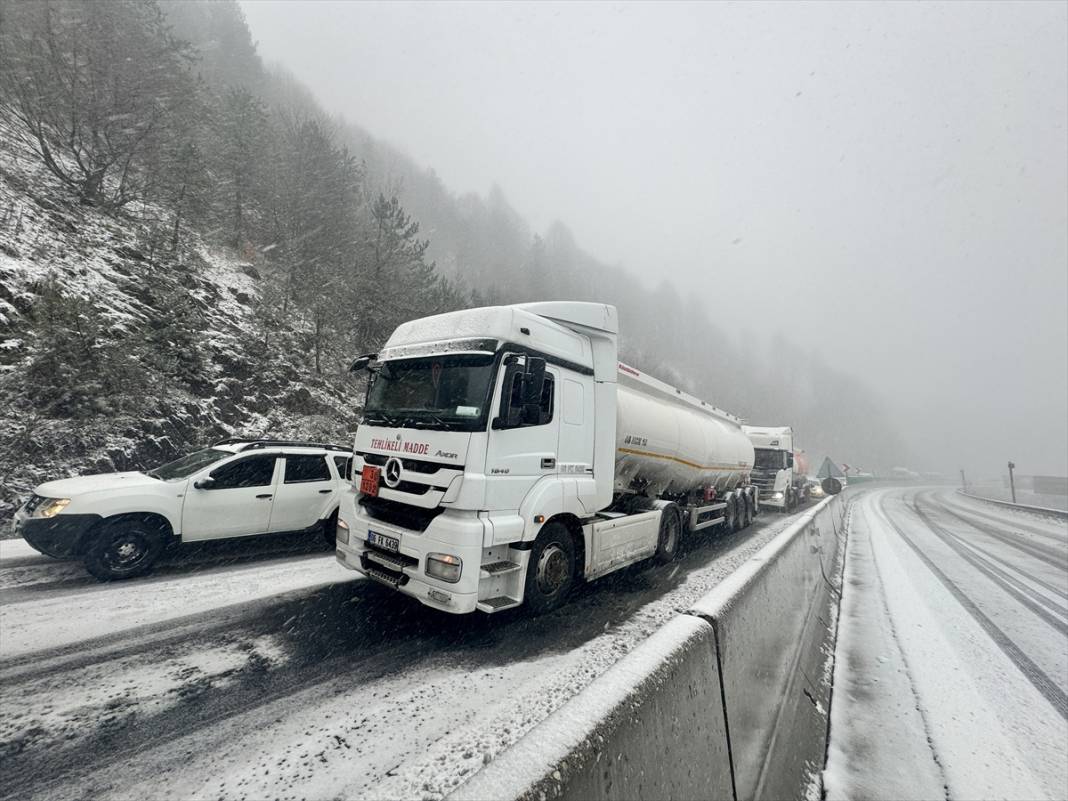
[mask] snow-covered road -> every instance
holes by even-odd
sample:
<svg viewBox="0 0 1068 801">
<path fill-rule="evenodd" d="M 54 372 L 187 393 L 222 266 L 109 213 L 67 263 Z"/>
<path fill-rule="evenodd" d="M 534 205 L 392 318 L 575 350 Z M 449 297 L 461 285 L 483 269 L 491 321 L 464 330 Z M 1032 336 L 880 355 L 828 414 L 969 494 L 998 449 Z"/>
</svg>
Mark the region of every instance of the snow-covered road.
<svg viewBox="0 0 1068 801">
<path fill-rule="evenodd" d="M 80 566 L 39 557 L 19 540 L 0 544 L 0 798 L 209 798 L 214 799 L 439 798 L 603 672 L 665 621 L 709 590 L 795 519 L 766 513 L 749 530 L 725 537 L 705 535 L 673 565 L 630 569 L 581 588 L 567 607 L 536 619 L 519 611 L 459 618 L 434 612 L 337 567 L 332 555 L 292 542 L 265 556 L 255 547 L 170 561 L 145 579 L 103 586 L 86 577 Z"/>
<path fill-rule="evenodd" d="M 829 757 L 824 781 L 829 799 L 981 798 L 1058 799 L 1068 798 L 1068 525 L 1065 520 L 1028 514 L 967 499 L 947 489 L 880 489 L 861 493 L 853 504 L 836 661 Z"/>
</svg>

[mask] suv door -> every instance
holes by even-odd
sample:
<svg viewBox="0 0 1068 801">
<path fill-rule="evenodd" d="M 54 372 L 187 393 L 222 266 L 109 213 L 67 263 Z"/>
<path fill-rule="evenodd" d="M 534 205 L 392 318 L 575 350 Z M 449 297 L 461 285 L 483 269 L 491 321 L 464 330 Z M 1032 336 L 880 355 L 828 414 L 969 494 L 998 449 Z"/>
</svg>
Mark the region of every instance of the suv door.
<svg viewBox="0 0 1068 801">
<path fill-rule="evenodd" d="M 241 457 L 209 472 L 210 482 L 199 481 L 196 477 L 188 483 L 182 514 L 182 541 L 215 539 L 264 533 L 269 530 L 275 482 L 277 454 L 260 453 Z"/>
<path fill-rule="evenodd" d="M 339 483 L 325 454 L 297 454 L 289 453 L 283 455 L 281 477 L 277 485 L 269 531 L 275 532 L 303 530 L 313 525 L 332 509 Z"/>
</svg>

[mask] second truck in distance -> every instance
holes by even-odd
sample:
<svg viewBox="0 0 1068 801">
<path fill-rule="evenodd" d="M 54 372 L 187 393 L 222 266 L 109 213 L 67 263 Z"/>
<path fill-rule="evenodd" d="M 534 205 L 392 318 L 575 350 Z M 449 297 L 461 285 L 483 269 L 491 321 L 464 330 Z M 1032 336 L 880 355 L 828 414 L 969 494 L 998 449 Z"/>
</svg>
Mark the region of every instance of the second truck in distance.
<svg viewBox="0 0 1068 801">
<path fill-rule="evenodd" d="M 436 608 L 455 613 L 496 612 L 523 604 L 545 611 L 563 602 L 577 579 L 594 579 L 644 559 L 673 560 L 684 533 L 719 525 L 733 531 L 749 524 L 758 510 L 758 492 L 750 479 L 755 452 L 737 417 L 617 361 L 618 320 L 615 307 L 594 303 L 546 302 L 460 311 L 405 323 L 392 334 L 380 353 L 355 360 L 353 370 L 371 370 L 363 420 L 355 437 L 353 485 L 341 505 L 336 554 L 341 564 Z"/>
</svg>

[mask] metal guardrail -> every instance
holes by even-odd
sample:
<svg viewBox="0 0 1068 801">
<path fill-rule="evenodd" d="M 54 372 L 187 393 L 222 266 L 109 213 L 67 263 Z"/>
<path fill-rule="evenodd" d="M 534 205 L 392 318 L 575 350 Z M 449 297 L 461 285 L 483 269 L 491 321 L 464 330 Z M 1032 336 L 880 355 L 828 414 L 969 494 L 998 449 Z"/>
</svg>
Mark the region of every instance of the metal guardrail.
<svg viewBox="0 0 1068 801">
<path fill-rule="evenodd" d="M 958 488 L 956 491 L 959 495 L 992 504 L 1007 508 L 1039 514 L 1061 518 L 1068 519 L 1068 510 L 1063 510 L 1054 508 L 1033 506 L 995 499 L 973 494 Z"/>
</svg>

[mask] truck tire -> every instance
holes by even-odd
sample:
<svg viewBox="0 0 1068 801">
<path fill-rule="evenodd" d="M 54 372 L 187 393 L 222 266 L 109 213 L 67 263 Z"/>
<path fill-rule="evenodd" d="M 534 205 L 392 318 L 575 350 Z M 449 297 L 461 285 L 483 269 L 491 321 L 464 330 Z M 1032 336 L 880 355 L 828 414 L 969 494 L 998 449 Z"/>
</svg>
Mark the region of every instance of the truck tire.
<svg viewBox="0 0 1068 801">
<path fill-rule="evenodd" d="M 727 532 L 733 532 L 737 530 L 737 507 L 734 495 L 729 495 L 726 500 L 726 506 L 724 510 L 724 520 L 723 524 L 724 528 Z"/>
<path fill-rule="evenodd" d="M 122 580 L 143 575 L 150 570 L 165 548 L 165 533 L 163 524 L 150 517 L 128 516 L 105 520 L 91 538 L 83 558 L 84 564 L 88 572 L 100 581 Z"/>
<path fill-rule="evenodd" d="M 525 602 L 532 613 L 541 614 L 557 608 L 565 602 L 575 582 L 575 549 L 570 530 L 560 522 L 550 522 L 543 527 L 537 536 L 531 550 L 525 582 Z"/>
<path fill-rule="evenodd" d="M 682 528 L 680 515 L 677 507 L 673 504 L 664 507 L 661 516 L 657 547 L 654 558 L 657 563 L 665 564 L 674 560 L 677 556 L 681 540 Z"/>
<path fill-rule="evenodd" d="M 742 509 L 742 528 L 747 528 L 752 524 L 754 515 L 752 505 L 752 499 L 748 494 L 743 492 L 739 497 Z"/>
</svg>

